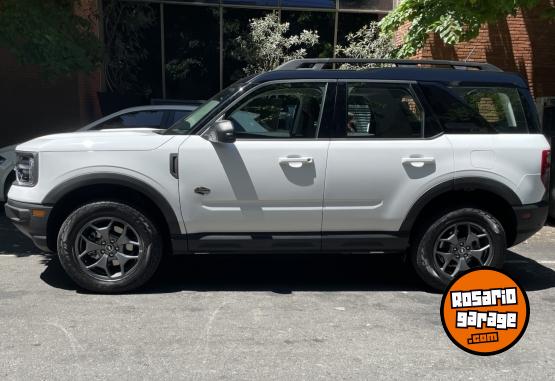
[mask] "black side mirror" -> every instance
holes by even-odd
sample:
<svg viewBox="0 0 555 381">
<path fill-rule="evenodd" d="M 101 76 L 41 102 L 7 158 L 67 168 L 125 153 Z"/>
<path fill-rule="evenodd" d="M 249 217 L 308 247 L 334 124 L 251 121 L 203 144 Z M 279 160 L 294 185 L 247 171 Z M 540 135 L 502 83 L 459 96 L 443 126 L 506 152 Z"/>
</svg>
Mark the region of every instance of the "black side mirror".
<svg viewBox="0 0 555 381">
<path fill-rule="evenodd" d="M 213 126 L 208 133 L 207 137 L 209 141 L 216 143 L 235 143 L 236 139 L 233 123 L 228 120 L 220 120 L 215 122 Z"/>
</svg>

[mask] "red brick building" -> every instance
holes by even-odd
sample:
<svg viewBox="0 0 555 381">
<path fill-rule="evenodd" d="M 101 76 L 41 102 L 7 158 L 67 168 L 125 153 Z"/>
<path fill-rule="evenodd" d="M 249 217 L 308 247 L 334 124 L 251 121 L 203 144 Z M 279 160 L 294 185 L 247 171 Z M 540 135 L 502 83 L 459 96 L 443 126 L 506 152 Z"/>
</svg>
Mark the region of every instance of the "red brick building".
<svg viewBox="0 0 555 381">
<path fill-rule="evenodd" d="M 540 113 L 545 102 L 555 97 L 555 20 L 549 20 L 542 16 L 548 7 L 553 7 L 553 0 L 543 0 L 539 6 L 529 10 L 519 11 L 516 15 L 482 27 L 479 36 L 472 41 L 453 45 L 446 45 L 436 36 L 431 36 L 423 50 L 413 58 L 430 59 L 441 59 L 489 62 L 506 71 L 518 72 L 527 80 L 533 95 L 537 101 Z"/>
</svg>

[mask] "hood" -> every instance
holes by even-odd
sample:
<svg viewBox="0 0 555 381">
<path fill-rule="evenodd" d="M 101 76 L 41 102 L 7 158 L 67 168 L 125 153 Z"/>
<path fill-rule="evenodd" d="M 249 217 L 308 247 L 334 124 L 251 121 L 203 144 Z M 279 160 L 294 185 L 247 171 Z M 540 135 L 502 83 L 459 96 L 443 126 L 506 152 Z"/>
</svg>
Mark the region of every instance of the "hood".
<svg viewBox="0 0 555 381">
<path fill-rule="evenodd" d="M 151 130 L 138 131 L 121 130 L 123 131 L 105 131 L 77 132 L 49 135 L 37 138 L 16 146 L 18 151 L 42 152 L 65 152 L 88 151 L 143 151 L 154 150 L 174 137 L 167 135 L 160 135 Z"/>
</svg>

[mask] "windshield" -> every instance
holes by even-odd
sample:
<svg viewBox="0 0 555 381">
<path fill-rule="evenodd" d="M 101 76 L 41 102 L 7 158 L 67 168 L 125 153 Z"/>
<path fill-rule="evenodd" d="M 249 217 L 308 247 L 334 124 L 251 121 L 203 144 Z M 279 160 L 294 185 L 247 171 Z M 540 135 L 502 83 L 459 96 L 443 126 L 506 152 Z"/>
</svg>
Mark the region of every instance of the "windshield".
<svg viewBox="0 0 555 381">
<path fill-rule="evenodd" d="M 223 90 L 210 99 L 197 109 L 187 116 L 180 119 L 167 130 L 165 134 L 172 135 L 187 135 L 196 127 L 201 120 L 217 107 L 229 99 L 240 90 L 244 83 L 234 84 Z"/>
</svg>

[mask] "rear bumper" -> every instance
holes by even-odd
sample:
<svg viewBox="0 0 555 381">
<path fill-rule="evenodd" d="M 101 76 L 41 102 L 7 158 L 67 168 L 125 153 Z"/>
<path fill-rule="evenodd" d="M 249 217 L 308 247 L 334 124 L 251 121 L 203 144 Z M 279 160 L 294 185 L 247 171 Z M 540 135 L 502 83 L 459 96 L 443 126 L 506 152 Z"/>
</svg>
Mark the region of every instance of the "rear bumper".
<svg viewBox="0 0 555 381">
<path fill-rule="evenodd" d="M 47 243 L 47 223 L 52 207 L 36 204 L 23 203 L 11 200 L 9 200 L 5 205 L 5 213 L 9 220 L 24 234 L 31 239 L 39 249 L 46 252 L 50 252 Z"/>
<path fill-rule="evenodd" d="M 547 218 L 549 209 L 549 205 L 547 201 L 543 201 L 536 204 L 532 204 L 515 207 L 513 208 L 516 218 L 516 236 L 513 245 L 516 245 L 531 237 L 543 227 Z"/>
</svg>

